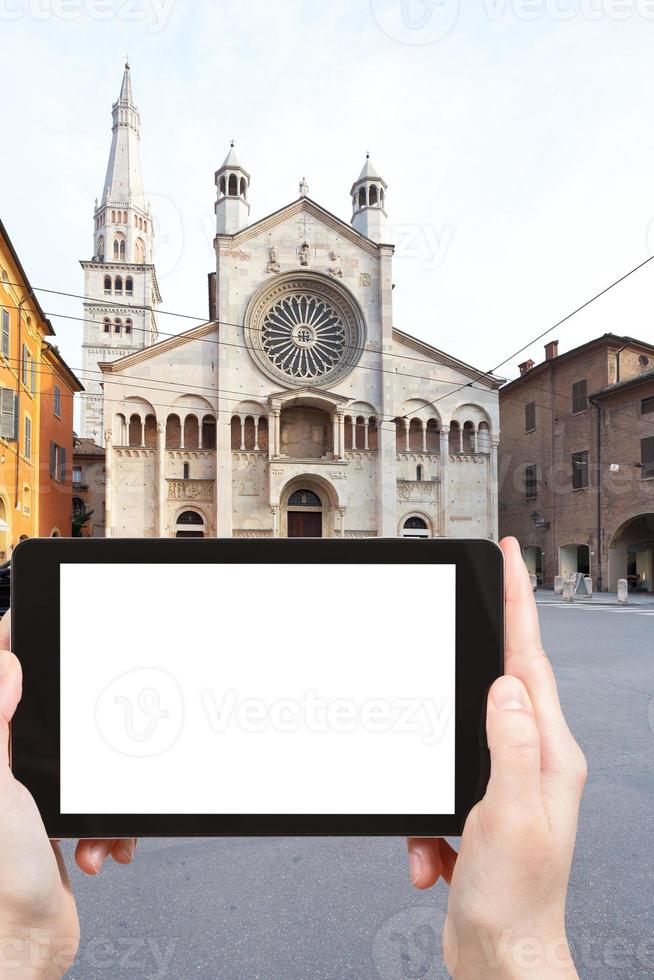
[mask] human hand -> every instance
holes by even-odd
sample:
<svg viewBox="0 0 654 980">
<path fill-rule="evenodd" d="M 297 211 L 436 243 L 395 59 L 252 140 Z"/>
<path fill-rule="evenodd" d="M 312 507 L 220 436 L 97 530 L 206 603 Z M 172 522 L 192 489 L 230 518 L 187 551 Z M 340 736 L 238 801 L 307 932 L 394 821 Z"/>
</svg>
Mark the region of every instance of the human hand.
<svg viewBox="0 0 654 980">
<path fill-rule="evenodd" d="M 79 926 L 75 904 L 59 844 L 48 840 L 44 826 L 32 795 L 14 778 L 9 765 L 9 727 L 21 695 L 22 675 L 18 659 L 10 652 L 9 613 L 0 622 L 0 977 L 49 978 L 61 977 L 74 960 L 79 940 Z M 90 874 L 97 874 L 109 853 L 120 863 L 128 863 L 133 859 L 135 840 L 79 841 L 75 859 L 81 869 Z"/>
<path fill-rule="evenodd" d="M 528 574 L 517 540 L 509 538 L 500 542 L 505 558 L 506 643 L 505 675 L 494 683 L 488 695 L 487 732 L 491 758 L 491 776 L 484 799 L 473 808 L 466 822 L 458 855 L 444 839 L 410 839 L 408 843 L 411 875 L 416 888 L 429 888 L 441 877 L 451 885 L 443 940 L 444 960 L 450 974 L 458 980 L 475 977 L 512 978 L 534 976 L 541 980 L 577 977 L 565 933 L 565 903 L 576 834 L 579 806 L 586 775 L 586 762 L 564 719 L 551 666 L 542 648 L 536 607 Z"/>
</svg>

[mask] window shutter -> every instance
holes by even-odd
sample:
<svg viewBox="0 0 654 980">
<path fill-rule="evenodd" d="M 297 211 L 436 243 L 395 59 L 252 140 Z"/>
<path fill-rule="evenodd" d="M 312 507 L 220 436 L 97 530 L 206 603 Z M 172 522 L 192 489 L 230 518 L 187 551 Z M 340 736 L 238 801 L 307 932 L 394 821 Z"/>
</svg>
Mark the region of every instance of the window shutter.
<svg viewBox="0 0 654 980">
<path fill-rule="evenodd" d="M 10 441 L 15 440 L 17 436 L 16 429 L 16 396 L 14 390 L 7 388 L 2 388 L 0 391 L 0 437 Z"/>
<path fill-rule="evenodd" d="M 641 474 L 642 478 L 654 477 L 654 436 L 641 439 L 641 461 L 642 465 Z"/>
<path fill-rule="evenodd" d="M 9 311 L 3 308 L 2 311 L 2 352 L 4 356 L 9 357 L 10 353 L 10 320 Z"/>
<path fill-rule="evenodd" d="M 51 441 L 50 446 L 50 477 L 56 480 L 57 472 L 57 447 L 55 443 Z"/>
<path fill-rule="evenodd" d="M 63 482 L 66 480 L 66 450 L 64 447 L 60 447 L 59 452 L 59 480 Z"/>
<path fill-rule="evenodd" d="M 535 430 L 536 426 L 536 407 L 535 402 L 530 402 L 525 405 L 525 430 L 528 432 Z"/>
<path fill-rule="evenodd" d="M 584 411 L 588 407 L 587 394 L 587 380 L 583 379 L 573 384 L 572 389 L 572 409 L 573 413 Z"/>
<path fill-rule="evenodd" d="M 33 358 L 31 361 L 31 366 L 30 389 L 33 394 L 36 388 L 36 363 Z"/>
</svg>

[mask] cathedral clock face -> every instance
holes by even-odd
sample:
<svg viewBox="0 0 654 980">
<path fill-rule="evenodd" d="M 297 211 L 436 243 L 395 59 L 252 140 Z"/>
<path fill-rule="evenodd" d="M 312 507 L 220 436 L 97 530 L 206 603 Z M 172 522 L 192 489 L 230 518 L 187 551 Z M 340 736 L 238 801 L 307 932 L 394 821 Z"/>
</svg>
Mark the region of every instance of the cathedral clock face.
<svg viewBox="0 0 654 980">
<path fill-rule="evenodd" d="M 248 308 L 246 336 L 253 357 L 269 376 L 289 387 L 326 386 L 340 379 L 354 367 L 360 356 L 365 340 L 362 316 L 343 288 L 334 286 L 320 277 L 305 277 L 293 276 L 259 291 Z"/>
</svg>

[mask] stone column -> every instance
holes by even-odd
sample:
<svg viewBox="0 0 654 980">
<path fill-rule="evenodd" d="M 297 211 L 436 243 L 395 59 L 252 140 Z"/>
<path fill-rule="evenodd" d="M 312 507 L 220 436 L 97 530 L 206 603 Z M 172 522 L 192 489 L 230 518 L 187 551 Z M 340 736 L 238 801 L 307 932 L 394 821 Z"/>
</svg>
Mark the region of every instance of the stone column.
<svg viewBox="0 0 654 980">
<path fill-rule="evenodd" d="M 367 451 L 369 450 L 369 420 L 367 417 L 364 422 L 364 450 Z"/>
<path fill-rule="evenodd" d="M 498 493 L 498 454 L 499 438 L 492 437 L 491 444 L 489 462 L 489 502 L 490 508 L 489 533 L 496 542 L 499 536 Z"/>
<path fill-rule="evenodd" d="M 141 447 L 145 447 L 145 420 L 141 418 Z"/>
<path fill-rule="evenodd" d="M 340 537 L 343 538 L 345 537 L 345 517 L 346 507 L 339 507 L 340 521 Z"/>
<path fill-rule="evenodd" d="M 478 454 L 479 450 L 479 437 L 478 428 L 475 426 L 473 430 L 473 435 L 472 446 L 474 454 Z"/>
<path fill-rule="evenodd" d="M 336 459 L 338 458 L 338 444 L 339 440 L 338 423 L 338 416 L 335 412 L 332 417 L 333 437 L 333 458 Z"/>
<path fill-rule="evenodd" d="M 240 419 L 241 437 L 241 443 L 240 448 L 241 452 L 245 451 L 245 419 L 242 415 Z"/>
<path fill-rule="evenodd" d="M 341 410 L 338 411 L 338 429 L 339 445 L 338 458 L 343 460 L 345 451 L 345 435 L 344 412 Z"/>
<path fill-rule="evenodd" d="M 112 436 L 110 430 L 106 430 L 104 435 L 106 455 L 105 460 L 105 537 L 114 537 L 113 520 L 113 457 Z"/>
<path fill-rule="evenodd" d="M 410 421 L 409 417 L 404 419 L 405 431 L 405 449 L 407 453 L 410 451 Z"/>
<path fill-rule="evenodd" d="M 357 441 L 356 437 L 357 427 L 356 418 L 353 416 L 351 419 L 352 441 L 352 448 L 354 451 L 357 447 Z"/>
<path fill-rule="evenodd" d="M 440 432 L 440 475 L 441 479 L 440 488 L 440 521 L 441 527 L 440 532 L 442 536 L 448 536 L 449 532 L 449 457 L 450 453 L 449 444 L 449 435 L 450 431 L 449 427 L 441 427 Z"/>
<path fill-rule="evenodd" d="M 198 449 L 201 450 L 203 449 L 203 426 L 202 419 L 198 417 Z"/>
<path fill-rule="evenodd" d="M 427 453 L 427 422 L 421 419 L 422 430 L 423 453 Z"/>
<path fill-rule="evenodd" d="M 232 498 L 233 494 L 232 481 L 231 421 L 231 411 L 229 407 L 218 412 L 216 439 L 216 478 L 215 489 L 216 511 L 216 537 L 232 537 Z"/>
<path fill-rule="evenodd" d="M 257 451 L 259 450 L 258 436 L 259 426 L 259 417 L 255 415 L 254 420 L 254 450 Z"/>
<path fill-rule="evenodd" d="M 281 455 L 281 409 L 274 409 L 274 455 L 277 456 Z"/>
<path fill-rule="evenodd" d="M 166 498 L 165 459 L 165 424 L 160 421 L 157 425 L 157 533 L 158 537 L 162 538 L 166 536 L 165 518 Z"/>
<path fill-rule="evenodd" d="M 274 413 L 272 410 L 268 415 L 268 456 L 269 462 L 274 457 L 274 450 L 275 428 Z"/>
<path fill-rule="evenodd" d="M 272 526 L 273 538 L 279 538 L 280 536 L 279 505 L 274 504 L 271 505 L 272 521 Z"/>
</svg>

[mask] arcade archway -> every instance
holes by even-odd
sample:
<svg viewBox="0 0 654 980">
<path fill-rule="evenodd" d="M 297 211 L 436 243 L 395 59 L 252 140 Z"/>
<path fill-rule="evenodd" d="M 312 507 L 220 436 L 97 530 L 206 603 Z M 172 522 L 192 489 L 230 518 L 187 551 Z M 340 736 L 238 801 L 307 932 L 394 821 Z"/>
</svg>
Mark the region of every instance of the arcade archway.
<svg viewBox="0 0 654 980">
<path fill-rule="evenodd" d="M 628 519 L 616 530 L 609 544 L 608 559 L 609 591 L 617 591 L 617 584 L 620 579 L 627 579 L 630 591 L 654 592 L 654 513 L 643 513 Z"/>
</svg>

